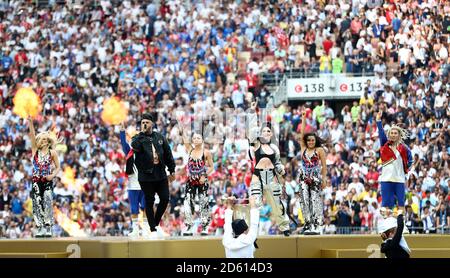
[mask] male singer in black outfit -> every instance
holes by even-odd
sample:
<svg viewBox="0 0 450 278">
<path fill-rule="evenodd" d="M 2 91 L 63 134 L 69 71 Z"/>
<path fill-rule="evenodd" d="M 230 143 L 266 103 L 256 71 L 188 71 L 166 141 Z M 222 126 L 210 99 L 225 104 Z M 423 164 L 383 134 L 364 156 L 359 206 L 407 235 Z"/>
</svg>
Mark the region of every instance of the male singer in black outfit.
<svg viewBox="0 0 450 278">
<path fill-rule="evenodd" d="M 166 138 L 160 133 L 153 131 L 153 125 L 154 121 L 151 114 L 146 113 L 142 115 L 141 124 L 141 132 L 132 138 L 131 145 L 135 155 L 135 162 L 138 172 L 138 180 L 145 196 L 146 206 L 146 212 L 150 228 L 152 233 L 156 231 L 169 202 L 169 191 L 168 182 L 174 181 L 175 163 L 171 150 Z M 153 208 L 155 199 L 155 193 L 158 194 L 160 200 L 155 213 Z M 166 167 L 168 168 L 170 175 L 166 176 Z"/>
</svg>

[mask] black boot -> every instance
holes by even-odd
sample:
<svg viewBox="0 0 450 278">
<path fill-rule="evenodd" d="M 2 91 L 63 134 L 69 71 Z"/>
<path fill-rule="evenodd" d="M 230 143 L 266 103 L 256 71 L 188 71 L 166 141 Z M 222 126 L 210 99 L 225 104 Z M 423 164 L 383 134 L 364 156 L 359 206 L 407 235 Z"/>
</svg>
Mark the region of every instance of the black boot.
<svg viewBox="0 0 450 278">
<path fill-rule="evenodd" d="M 284 236 L 288 237 L 288 235 L 289 237 L 291 233 L 290 230 L 287 230 L 283 231 Z"/>
<path fill-rule="evenodd" d="M 305 225 L 304 225 L 299 233 L 300 234 L 308 235 L 310 232 L 311 228 L 311 224 L 309 223 L 305 223 Z"/>
</svg>

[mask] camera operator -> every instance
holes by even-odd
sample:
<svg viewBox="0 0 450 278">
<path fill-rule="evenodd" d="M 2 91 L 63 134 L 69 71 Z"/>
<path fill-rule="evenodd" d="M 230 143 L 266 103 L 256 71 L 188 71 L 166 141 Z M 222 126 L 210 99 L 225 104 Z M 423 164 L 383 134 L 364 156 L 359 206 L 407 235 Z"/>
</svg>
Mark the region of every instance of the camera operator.
<svg viewBox="0 0 450 278">
<path fill-rule="evenodd" d="M 131 145 L 135 154 L 135 164 L 137 168 L 138 176 L 138 180 L 145 196 L 147 216 L 151 232 L 151 237 L 155 237 L 162 234 L 159 224 L 169 202 L 169 191 L 168 182 L 174 181 L 175 163 L 172 153 L 166 138 L 160 133 L 153 131 L 153 127 L 154 121 L 152 115 L 146 113 L 142 115 L 141 124 L 141 132 L 137 135 L 133 137 Z M 155 198 L 155 193 L 159 196 L 160 200 L 155 213 L 153 209 Z M 171 174 L 166 176 L 166 166 Z"/>
</svg>

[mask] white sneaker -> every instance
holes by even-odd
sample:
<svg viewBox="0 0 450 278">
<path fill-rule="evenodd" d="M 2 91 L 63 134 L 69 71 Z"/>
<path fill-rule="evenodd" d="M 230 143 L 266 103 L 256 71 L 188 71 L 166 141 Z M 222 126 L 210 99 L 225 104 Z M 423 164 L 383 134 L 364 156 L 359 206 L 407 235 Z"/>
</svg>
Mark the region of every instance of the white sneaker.
<svg viewBox="0 0 450 278">
<path fill-rule="evenodd" d="M 142 237 L 150 237 L 151 231 L 149 227 L 149 226 L 144 224 L 144 227 L 141 228 L 141 233 Z"/>
<path fill-rule="evenodd" d="M 168 236 L 168 234 L 164 232 L 162 228 L 159 226 L 156 227 L 158 237 L 161 239 L 162 239 Z"/>
<path fill-rule="evenodd" d="M 52 226 L 48 226 L 47 227 L 46 226 L 44 230 L 45 232 L 44 237 L 52 237 Z"/>
<path fill-rule="evenodd" d="M 46 231 L 44 227 L 41 227 L 37 228 L 38 230 L 35 235 L 36 238 L 41 238 L 45 236 L 45 233 Z"/>
<path fill-rule="evenodd" d="M 139 229 L 133 228 L 132 232 L 131 232 L 127 235 L 132 238 L 136 238 L 139 237 Z"/>
<path fill-rule="evenodd" d="M 312 235 L 320 235 L 320 230 L 318 225 L 312 225 L 312 227 L 309 234 Z"/>
<path fill-rule="evenodd" d="M 402 234 L 410 234 L 408 227 L 405 225 L 404 226 Z"/>
<path fill-rule="evenodd" d="M 192 236 L 193 234 L 192 230 L 192 226 L 188 225 L 186 225 L 185 229 L 182 234 L 184 236 Z"/>
<path fill-rule="evenodd" d="M 146 239 L 155 240 L 159 239 L 158 233 L 155 231 L 154 232 L 150 232 L 150 233 L 146 238 Z"/>
<path fill-rule="evenodd" d="M 201 234 L 203 236 L 207 236 L 209 234 L 208 231 L 208 226 L 206 225 L 202 227 Z"/>
</svg>

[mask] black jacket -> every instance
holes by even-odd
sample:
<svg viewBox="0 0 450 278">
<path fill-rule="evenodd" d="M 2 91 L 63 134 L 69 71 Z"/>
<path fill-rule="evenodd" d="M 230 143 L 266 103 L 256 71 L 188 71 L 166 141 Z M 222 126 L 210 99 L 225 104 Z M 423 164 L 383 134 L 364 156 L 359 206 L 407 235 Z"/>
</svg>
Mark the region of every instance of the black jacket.
<svg viewBox="0 0 450 278">
<path fill-rule="evenodd" d="M 153 163 L 153 156 L 152 143 L 154 146 L 163 169 L 167 166 L 168 170 L 172 175 L 175 171 L 175 162 L 170 147 L 166 138 L 162 134 L 153 131 L 151 134 L 140 133 L 132 138 L 131 146 L 135 153 L 135 164 L 138 171 L 138 181 L 150 181 L 161 178 L 155 178 L 156 173 L 154 173 L 155 166 Z M 165 171 L 162 172 L 163 178 L 167 178 Z"/>
<path fill-rule="evenodd" d="M 403 215 L 399 215 L 397 218 L 397 229 L 395 234 L 393 238 L 387 240 L 381 244 L 381 252 L 385 254 L 387 258 L 408 258 L 410 257 L 409 253 L 404 250 L 400 245 L 400 239 L 401 241 L 404 225 Z"/>
</svg>

